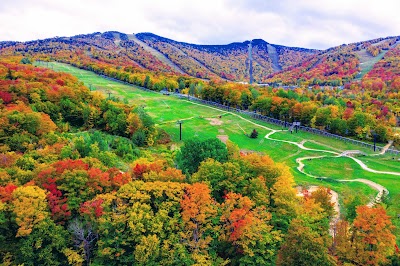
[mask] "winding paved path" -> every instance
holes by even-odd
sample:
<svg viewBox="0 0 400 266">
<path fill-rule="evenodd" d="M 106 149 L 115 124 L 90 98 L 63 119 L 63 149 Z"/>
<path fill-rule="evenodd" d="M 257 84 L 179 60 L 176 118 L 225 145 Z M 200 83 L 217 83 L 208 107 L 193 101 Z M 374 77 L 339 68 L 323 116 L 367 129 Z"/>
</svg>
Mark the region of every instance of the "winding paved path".
<svg viewBox="0 0 400 266">
<path fill-rule="evenodd" d="M 350 151 L 338 152 L 326 150 L 308 148 L 304 146 L 305 140 L 301 141 L 300 143 L 296 142 L 271 138 L 271 136 L 277 132 L 286 131 L 284 130 L 277 130 L 258 124 L 235 113 L 227 111 L 223 111 L 217 108 L 212 107 L 202 104 L 190 101 L 187 101 L 193 104 L 198 105 L 223 112 L 224 113 L 228 113 L 233 115 L 254 125 L 271 131 L 264 138 L 274 141 L 288 143 L 296 146 L 303 150 L 319 152 L 331 154 L 335 157 L 346 157 L 351 159 L 355 161 L 363 170 L 374 173 L 380 174 L 384 174 L 395 175 L 400 176 L 399 172 L 378 171 L 370 168 L 364 163 L 360 160 L 351 156 L 353 154 L 360 153 L 360 151 Z M 348 180 L 337 180 L 343 182 L 359 182 L 365 184 L 378 191 L 378 193 L 375 198 L 368 203 L 368 206 L 373 206 L 375 203 L 380 201 L 384 193 L 389 193 L 387 189 L 383 186 L 370 180 L 359 178 L 358 179 Z M 328 157 L 328 155 L 322 155 L 318 156 L 313 156 L 297 158 L 296 161 L 298 165 L 297 169 L 302 173 L 310 177 L 317 178 L 326 178 L 328 177 L 315 176 L 304 171 L 305 164 L 302 162 L 305 160 L 310 160 L 320 158 Z M 339 210 L 337 197 L 336 195 L 336 200 L 335 209 L 338 212 L 337 217 L 339 214 Z"/>
<path fill-rule="evenodd" d="M 346 157 L 350 158 L 359 164 L 362 168 L 363 169 L 369 172 L 380 174 L 384 174 L 395 175 L 400 176 L 400 172 L 396 172 L 382 171 L 375 170 L 370 168 L 364 163 L 360 160 L 349 155 L 345 155 L 344 157 Z"/>
<path fill-rule="evenodd" d="M 379 191 L 377 195 L 374 200 L 370 201 L 367 205 L 370 207 L 371 207 L 377 202 L 379 202 L 384 194 L 384 193 L 388 193 L 388 190 L 384 187 L 381 185 L 369 180 L 365 179 L 355 179 L 351 180 L 340 180 L 338 181 L 345 182 L 361 182 L 369 186 L 374 189 Z"/>
<path fill-rule="evenodd" d="M 266 139 L 288 143 L 298 146 L 300 149 L 319 152 L 329 153 L 335 155 L 335 157 L 346 157 L 351 159 L 355 161 L 363 170 L 374 173 L 396 175 L 400 176 L 399 172 L 378 171 L 370 168 L 364 163 L 360 160 L 351 156 L 350 154 L 359 153 L 359 151 L 349 151 L 341 153 L 330 151 L 317 149 L 313 149 L 304 147 L 304 141 L 299 143 L 290 141 L 275 139 L 271 138 L 271 134 L 272 135 L 277 132 L 277 130 L 273 130 L 265 136 Z M 337 180 L 343 182 L 358 182 L 363 183 L 373 188 L 379 192 L 376 196 L 368 205 L 371 206 L 380 201 L 384 193 L 388 193 L 387 189 L 381 185 L 370 180 L 359 178 L 360 179 L 346 180 Z M 327 157 L 327 155 L 322 155 L 320 156 L 313 156 L 297 158 L 296 161 L 298 165 L 297 169 L 302 173 L 310 177 L 317 178 L 328 178 L 326 177 L 315 176 L 305 172 L 304 169 L 305 164 L 302 162 L 305 160 L 309 160 Z"/>
<path fill-rule="evenodd" d="M 390 147 L 391 145 L 392 147 L 393 141 L 394 140 L 390 140 L 387 145 L 384 146 L 382 150 L 378 155 L 382 155 L 386 153 L 386 152 Z"/>
</svg>

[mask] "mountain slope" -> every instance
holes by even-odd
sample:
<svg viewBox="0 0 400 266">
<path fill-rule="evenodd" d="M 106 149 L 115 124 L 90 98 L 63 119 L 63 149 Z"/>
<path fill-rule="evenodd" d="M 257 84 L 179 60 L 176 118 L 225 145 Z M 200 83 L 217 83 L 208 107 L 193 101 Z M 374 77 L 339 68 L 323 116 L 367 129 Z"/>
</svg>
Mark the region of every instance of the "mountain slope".
<svg viewBox="0 0 400 266">
<path fill-rule="evenodd" d="M 336 86 L 343 85 L 351 81 L 361 80 L 365 76 L 373 69 L 376 64 L 383 60 L 386 53 L 396 48 L 400 40 L 399 36 L 377 39 L 333 47 L 312 56 L 294 66 L 288 67 L 280 72 L 272 74 L 268 77 L 267 82 L 272 83 L 281 83 L 289 85 L 302 83 L 306 85 L 327 85 Z"/>
<path fill-rule="evenodd" d="M 195 73 L 200 73 L 201 78 L 201 70 L 205 71 L 207 75 L 207 69 L 216 75 L 229 80 L 242 81 L 249 79 L 248 72 L 248 62 L 246 62 L 248 55 L 248 47 L 249 41 L 233 43 L 225 45 L 198 45 L 175 41 L 149 33 L 142 33 L 136 35 L 139 39 L 163 53 L 182 68 L 191 69 L 197 69 L 198 65 L 191 58 L 205 66 Z M 252 40 L 253 48 L 253 66 L 254 70 L 253 75 L 256 81 L 262 82 L 266 76 L 281 69 L 281 64 L 287 66 L 291 66 L 293 61 L 295 63 L 317 53 L 319 51 L 307 49 L 286 47 L 270 44 L 260 39 Z M 189 58 L 180 58 L 176 53 L 176 49 L 182 51 Z M 287 57 L 294 59 L 288 62 Z M 302 59 L 298 60 L 299 56 Z"/>
<path fill-rule="evenodd" d="M 114 31 L 79 35 L 71 37 L 56 37 L 43 40 L 36 40 L 23 43 L 17 42 L 4 42 L 0 43 L 1 52 L 18 52 L 44 55 L 45 57 L 63 54 L 68 57 L 67 52 L 76 53 L 78 57 L 84 55 L 94 60 L 121 65 L 131 65 L 132 67 L 175 74 L 187 74 L 194 77 L 210 79 L 219 78 L 234 81 L 245 81 L 249 80 L 248 69 L 248 47 L 249 41 L 233 43 L 225 45 L 199 45 L 175 41 L 151 33 L 127 34 Z M 256 82 L 263 82 L 267 76 L 281 70 L 292 66 L 321 51 L 299 48 L 294 48 L 271 44 L 260 39 L 252 40 L 253 46 L 253 75 Z"/>
<path fill-rule="evenodd" d="M 78 35 L 71 37 L 57 37 L 48 39 L 25 42 L 0 42 L 0 53 L 5 54 L 21 53 L 23 54 L 38 55 L 45 60 L 69 61 L 75 58 L 78 63 L 83 59 L 119 66 L 125 66 L 145 71 L 160 72 L 169 74 L 186 75 L 206 79 L 216 79 L 220 78 L 232 81 L 249 81 L 248 41 L 231 43 L 224 45 L 202 45 L 180 42 L 149 33 L 127 34 L 114 31 L 109 32 Z M 373 70 L 375 64 L 383 60 L 386 53 L 395 48 L 400 41 L 400 37 L 388 37 L 333 47 L 323 51 L 271 44 L 261 39 L 252 39 L 253 75 L 256 83 L 271 83 L 317 85 L 328 85 L 339 86 L 354 80 L 359 80 Z"/>
<path fill-rule="evenodd" d="M 267 45 L 268 53 L 272 61 L 272 65 L 274 72 L 277 72 L 282 70 L 282 69 L 278 61 L 278 57 L 277 50 L 276 48 L 269 44 Z"/>
<path fill-rule="evenodd" d="M 166 57 L 166 56 L 155 49 L 151 47 L 137 38 L 134 34 L 128 34 L 128 39 L 136 43 L 142 47 L 143 49 L 151 54 L 161 61 L 163 63 L 169 66 L 176 71 L 182 74 L 184 73 L 179 67 Z"/>
</svg>

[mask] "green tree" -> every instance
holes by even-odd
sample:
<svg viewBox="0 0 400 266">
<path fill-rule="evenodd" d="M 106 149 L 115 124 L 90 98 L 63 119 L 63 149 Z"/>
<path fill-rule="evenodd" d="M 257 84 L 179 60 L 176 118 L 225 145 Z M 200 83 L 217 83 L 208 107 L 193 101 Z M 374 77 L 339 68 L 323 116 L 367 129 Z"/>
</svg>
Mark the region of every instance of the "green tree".
<svg viewBox="0 0 400 266">
<path fill-rule="evenodd" d="M 326 107 L 321 107 L 323 108 L 318 108 L 315 115 L 315 121 L 313 125 L 314 126 L 320 128 L 322 128 L 330 124 L 331 114 L 330 109 Z"/>
<path fill-rule="evenodd" d="M 251 104 L 252 104 L 252 99 L 253 101 L 252 95 L 247 92 L 242 92 L 241 97 L 240 99 L 242 108 L 247 109 L 248 109 Z"/>
<path fill-rule="evenodd" d="M 21 59 L 20 63 L 25 64 L 32 64 L 29 58 L 25 57 Z"/>
<path fill-rule="evenodd" d="M 372 115 L 367 113 L 357 112 L 355 112 L 353 116 L 347 120 L 350 135 L 356 136 L 359 138 L 363 138 L 367 137 L 367 134 L 369 134 L 369 128 L 374 125 L 374 119 Z"/>
<path fill-rule="evenodd" d="M 192 174 L 196 172 L 201 162 L 208 158 L 212 158 L 220 162 L 225 162 L 228 158 L 228 152 L 226 147 L 220 140 L 216 138 L 203 140 L 195 139 L 190 139 L 186 141 L 184 145 L 178 153 L 176 157 L 177 162 L 179 167 L 182 171 L 187 173 Z"/>
<path fill-rule="evenodd" d="M 31 234 L 21 239 L 19 245 L 19 251 L 15 257 L 17 262 L 27 266 L 46 265 L 68 265 L 67 258 L 63 252 L 66 248 L 68 244 L 68 232 L 60 226 L 55 224 L 51 219 L 45 219 L 34 228 Z"/>
<path fill-rule="evenodd" d="M 310 226 L 307 225 L 307 222 L 299 218 L 294 218 L 291 223 L 285 240 L 278 254 L 276 264 L 280 266 L 291 266 L 295 265 L 298 266 L 321 265 L 336 265 L 336 263 L 332 257 L 328 254 L 328 250 L 324 242 L 324 240 L 317 231 L 313 230 Z"/>
<path fill-rule="evenodd" d="M 185 82 L 181 79 L 179 82 L 179 91 L 183 91 L 181 90 L 185 89 Z"/>
<path fill-rule="evenodd" d="M 196 95 L 201 95 L 204 85 L 200 82 L 198 82 L 195 87 L 195 91 Z"/>
<path fill-rule="evenodd" d="M 330 132 L 334 134 L 345 135 L 346 133 L 347 128 L 347 124 L 346 121 L 340 118 L 335 118 L 331 120 L 330 128 Z"/>
<path fill-rule="evenodd" d="M 14 215 L 12 213 L 10 209 L 10 204 L 3 202 L 4 198 L 0 200 L 0 266 L 3 260 L 1 258 L 5 259 L 6 254 L 10 254 L 11 257 L 13 252 L 18 246 L 18 240 L 15 236 L 17 232 L 18 226 L 13 220 Z M 8 196 L 11 198 L 11 195 Z"/>
<path fill-rule="evenodd" d="M 388 134 L 388 130 L 385 126 L 380 124 L 381 125 L 377 125 L 376 129 L 375 127 L 375 132 L 377 139 L 378 142 L 383 142 L 387 141 Z"/>
<path fill-rule="evenodd" d="M 238 163 L 234 162 L 229 162 L 221 163 L 211 158 L 202 161 L 197 172 L 192 175 L 192 182 L 199 182 L 203 181 L 211 185 L 212 191 L 212 195 L 217 201 L 221 202 L 226 193 L 230 192 L 241 193 L 243 192 L 243 188 L 247 185 L 248 181 L 244 179 L 240 172 L 240 167 Z"/>
<path fill-rule="evenodd" d="M 195 95 L 196 91 L 195 84 L 194 83 L 190 83 L 189 88 L 189 94 L 193 96 Z"/>
<path fill-rule="evenodd" d="M 151 81 L 150 76 L 146 75 L 143 85 L 143 87 L 150 89 L 151 89 Z"/>
<path fill-rule="evenodd" d="M 133 181 L 121 187 L 116 193 L 104 194 L 97 197 L 102 199 L 103 214 L 94 221 L 97 225 L 99 236 L 97 253 L 93 261 L 95 265 L 185 265 L 192 264 L 185 246 L 182 242 L 181 232 L 183 231 L 181 214 L 181 201 L 185 193 L 184 188 L 188 185 L 175 182 L 151 182 Z"/>
</svg>

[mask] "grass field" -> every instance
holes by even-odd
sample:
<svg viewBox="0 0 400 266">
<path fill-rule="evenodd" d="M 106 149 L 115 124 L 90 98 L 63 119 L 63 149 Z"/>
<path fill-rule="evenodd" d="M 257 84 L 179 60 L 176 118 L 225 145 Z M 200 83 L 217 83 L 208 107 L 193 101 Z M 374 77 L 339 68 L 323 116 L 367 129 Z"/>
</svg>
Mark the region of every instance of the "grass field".
<svg viewBox="0 0 400 266">
<path fill-rule="evenodd" d="M 399 181 L 400 177 L 398 176 L 386 174 L 379 174 L 368 172 L 364 170 L 355 162 L 352 159 L 344 157 L 327 157 L 309 161 L 304 169 L 308 173 L 319 176 L 326 176 L 335 179 L 353 179 L 362 178 L 370 180 L 375 182 L 384 186 L 388 189 L 390 193 L 395 195 L 400 194 L 400 190 Z M 345 171 L 346 175 L 343 175 L 343 171 Z"/>
<path fill-rule="evenodd" d="M 375 170 L 382 171 L 391 171 L 400 172 L 400 161 L 397 155 L 395 158 L 393 155 L 380 155 L 378 156 L 373 157 L 363 156 L 357 156 L 357 158 L 366 164 L 371 168 Z"/>
<path fill-rule="evenodd" d="M 49 63 L 49 67 L 57 71 L 67 72 L 79 78 L 85 85 L 103 93 L 110 91 L 113 96 L 137 105 L 143 105 L 148 114 L 152 116 L 157 126 L 167 131 L 171 136 L 173 141 L 182 144 L 179 140 L 179 129 L 178 120 L 182 120 L 182 140 L 195 137 L 203 139 L 219 136 L 226 136 L 244 150 L 260 152 L 267 154 L 275 161 L 286 163 L 291 169 L 297 183 L 301 185 L 321 185 L 329 187 L 339 192 L 346 190 L 358 191 L 369 196 L 376 193 L 373 189 L 364 184 L 354 182 L 348 183 L 335 182 L 335 179 L 341 179 L 366 178 L 388 187 L 390 193 L 400 193 L 400 187 L 399 176 L 379 175 L 364 171 L 353 160 L 346 158 L 330 158 L 316 159 L 306 162 L 305 171 L 318 176 L 325 176 L 333 178 L 327 181 L 320 181 L 300 173 L 297 169 L 296 159 L 301 157 L 327 155 L 327 153 L 302 150 L 295 145 L 263 138 L 271 129 L 280 130 L 281 127 L 253 120 L 245 116 L 241 119 L 239 115 L 230 113 L 207 106 L 197 104 L 183 99 L 179 99 L 173 96 L 165 96 L 157 93 L 140 90 L 134 86 L 129 86 L 102 78 L 91 72 L 75 68 L 71 66 L 59 63 Z M 286 131 L 274 133 L 270 138 L 298 142 L 305 140 L 304 146 L 309 148 L 333 151 L 339 153 L 345 150 L 360 150 L 368 154 L 373 154 L 371 150 L 355 145 L 301 131 L 291 134 Z M 390 160 L 389 156 L 367 156 L 358 158 L 371 168 L 376 170 L 400 172 L 400 162 L 396 160 Z M 259 138 L 251 139 L 243 133 L 249 134 L 255 128 L 259 133 Z"/>
<path fill-rule="evenodd" d="M 335 151 L 338 152 L 346 150 L 359 150 L 367 154 L 374 154 L 373 149 L 368 148 L 352 144 L 351 143 L 325 137 L 320 135 L 312 134 L 308 132 L 299 131 L 296 133 L 291 133 L 287 131 L 283 131 L 285 132 L 280 132 L 273 135 L 273 138 L 277 139 L 295 141 L 299 142 L 302 140 L 308 140 L 303 146 L 311 148 L 317 147 L 314 145 L 318 145 L 318 149 L 322 148 L 325 150 Z M 384 146 L 381 143 L 380 146 Z"/>
</svg>

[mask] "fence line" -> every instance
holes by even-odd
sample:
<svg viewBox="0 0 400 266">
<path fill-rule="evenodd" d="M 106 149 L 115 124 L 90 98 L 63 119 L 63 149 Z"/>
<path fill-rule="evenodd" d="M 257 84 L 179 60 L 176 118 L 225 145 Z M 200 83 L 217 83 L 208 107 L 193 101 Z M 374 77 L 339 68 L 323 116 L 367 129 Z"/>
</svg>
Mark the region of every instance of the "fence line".
<svg viewBox="0 0 400 266">
<path fill-rule="evenodd" d="M 207 105 L 216 107 L 220 109 L 247 115 L 257 120 L 278 125 L 285 126 L 289 126 L 293 123 L 262 115 L 257 113 L 256 111 L 252 112 L 237 108 L 230 107 L 222 104 L 211 101 L 205 100 L 192 96 L 188 96 L 183 94 L 177 93 L 170 94 L 177 97 L 195 101 L 200 102 Z M 321 130 L 309 127 L 303 126 L 298 126 L 297 128 L 305 132 L 309 132 L 315 134 L 339 140 L 364 147 L 374 149 L 374 145 L 372 144 L 349 138 L 334 134 Z M 134 85 L 137 88 L 146 91 L 156 93 L 162 93 L 157 91 L 152 90 L 136 85 L 100 74 L 98 74 L 100 77 L 120 83 L 130 86 Z M 391 154 L 398 155 L 400 154 L 400 151 L 392 149 L 387 149 L 386 152 Z M 375 148 L 376 151 L 382 151 L 383 147 L 376 145 Z"/>
<path fill-rule="evenodd" d="M 230 112 L 235 112 L 247 115 L 257 120 L 278 125 L 283 126 L 289 126 L 293 123 L 283 121 L 278 119 L 262 115 L 255 112 L 251 112 L 237 108 L 234 108 L 218 103 L 201 99 L 191 96 L 184 95 L 174 93 L 180 98 L 184 98 L 195 101 L 200 102 L 204 104 L 217 107 L 223 110 L 232 111 Z M 372 149 L 374 149 L 374 145 L 372 144 L 334 134 L 321 130 L 304 126 L 298 126 L 298 129 L 307 132 L 327 137 L 332 138 L 353 144 Z M 398 155 L 400 154 L 400 151 L 392 149 L 387 149 L 386 153 Z M 383 147 L 375 145 L 375 151 L 382 151 Z"/>
</svg>

